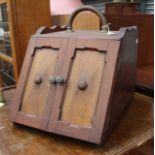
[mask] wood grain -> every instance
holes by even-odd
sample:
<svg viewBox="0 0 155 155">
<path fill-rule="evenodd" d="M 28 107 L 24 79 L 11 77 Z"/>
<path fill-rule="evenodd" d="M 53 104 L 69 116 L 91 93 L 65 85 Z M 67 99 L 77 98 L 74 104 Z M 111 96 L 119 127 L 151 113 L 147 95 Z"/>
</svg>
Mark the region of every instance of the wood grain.
<svg viewBox="0 0 155 155">
<path fill-rule="evenodd" d="M 39 49 L 41 50 L 37 50 L 35 55 L 34 58 L 29 76 L 23 99 L 21 110 L 22 111 L 29 114 L 41 116 L 43 115 L 43 112 L 46 105 L 48 95 L 47 91 L 48 92 L 50 87 L 49 78 L 50 76 L 54 71 L 56 65 L 57 59 L 58 54 L 56 50 L 48 49 Z M 39 85 L 35 84 L 35 79 L 37 76 L 41 76 L 43 79 L 42 83 Z"/>
<path fill-rule="evenodd" d="M 10 0 L 6 0 L 7 2 L 8 11 L 9 23 L 9 28 L 11 36 L 11 45 L 13 53 L 12 52 L 14 63 L 14 69 L 15 79 L 18 80 L 20 72 L 23 62 L 27 47 L 29 40 L 32 34 L 34 34 L 36 30 L 40 27 L 45 25 L 47 26 L 51 26 L 51 18 L 50 13 L 49 0 L 40 0 L 39 2 L 36 0 Z"/>
<path fill-rule="evenodd" d="M 50 134 L 40 131 L 28 127 L 22 126 L 16 126 L 9 120 L 11 102 L 14 95 L 14 89 L 4 91 L 4 94 L 6 103 L 5 107 L 1 108 L 0 111 L 0 148 L 1 154 L 6 155 L 20 155 L 18 154 L 27 155 L 43 155 L 41 154 L 47 155 L 51 154 L 52 155 L 93 155 L 106 155 L 123 154 L 138 148 L 140 146 L 141 146 L 150 139 L 153 138 L 153 98 L 148 97 L 140 94 L 135 94 L 134 100 L 127 109 L 124 116 L 122 117 L 120 121 L 116 127 L 113 131 L 112 134 L 104 146 L 98 147 L 90 144 L 56 135 Z M 133 155 L 132 151 L 130 155 Z M 153 150 L 153 147 L 150 148 Z"/>
<path fill-rule="evenodd" d="M 0 4 L 4 4 L 7 3 L 7 0 L 0 0 Z"/>
<path fill-rule="evenodd" d="M 130 3 L 124 2 L 125 3 L 121 2 L 117 2 L 119 3 L 115 2 L 115 3 L 109 2 L 108 4 L 107 2 L 105 7 L 106 13 L 117 14 L 121 14 L 119 13 L 124 14 L 128 14 L 126 13 L 130 14 L 128 13 L 132 14 L 135 14 L 139 12 L 139 9 L 140 3 L 132 2 L 128 2 Z"/>
<path fill-rule="evenodd" d="M 92 13 L 88 11 L 84 12 L 80 12 L 82 13 L 78 14 L 73 23 L 73 26 L 74 30 L 99 30 L 100 25 L 99 20 L 99 18 L 95 15 Z M 63 25 L 67 25 L 68 17 L 70 16 L 66 15 L 56 15 L 51 17 L 52 23 L 52 25 L 59 25 L 59 26 Z"/>
<path fill-rule="evenodd" d="M 129 14 L 125 15 L 115 14 L 116 15 L 111 14 L 107 14 L 105 15 L 107 18 L 108 22 L 112 23 L 110 27 L 111 27 L 112 30 L 116 30 L 123 26 L 125 27 L 128 26 L 134 25 L 138 27 L 138 37 L 139 41 L 138 46 L 138 67 L 148 65 L 152 65 L 154 61 L 153 59 L 153 55 L 154 47 L 153 48 L 154 42 L 154 36 L 153 38 L 154 30 L 154 24 L 153 22 L 154 16 L 150 14 L 151 15 L 145 14 Z"/>
<path fill-rule="evenodd" d="M 73 29 L 76 30 L 99 30 L 100 28 L 100 21 L 97 15 L 96 15 L 89 11 L 84 11 L 86 12 L 82 12 L 78 14 L 73 23 Z M 86 21 L 88 20 L 89 22 Z"/>
<path fill-rule="evenodd" d="M 11 64 L 13 64 L 13 58 L 2 53 L 0 53 L 0 59 L 1 59 Z"/>
<path fill-rule="evenodd" d="M 105 53 L 100 53 L 97 51 L 91 51 L 87 50 L 81 51 L 76 50 L 76 55 L 73 61 L 72 67 L 69 79 L 67 86 L 65 97 L 62 110 L 62 116 L 61 118 L 62 120 L 73 124 L 77 124 L 83 126 L 91 126 L 93 117 L 95 114 L 95 112 L 97 101 L 100 85 L 102 75 L 105 61 Z M 87 87 L 86 90 L 79 90 L 78 85 L 80 81 L 86 81 L 88 85 L 88 89 Z"/>
</svg>

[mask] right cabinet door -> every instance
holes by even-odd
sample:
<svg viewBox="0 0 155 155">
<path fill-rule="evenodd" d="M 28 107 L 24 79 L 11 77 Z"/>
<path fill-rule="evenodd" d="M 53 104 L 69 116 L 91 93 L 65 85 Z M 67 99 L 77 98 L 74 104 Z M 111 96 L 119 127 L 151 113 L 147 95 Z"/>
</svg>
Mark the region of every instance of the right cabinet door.
<svg viewBox="0 0 155 155">
<path fill-rule="evenodd" d="M 64 85 L 57 86 L 57 90 L 54 104 L 49 122 L 48 130 L 60 134 L 84 140 L 97 143 L 100 143 L 102 132 L 104 126 L 104 122 L 106 115 L 106 111 L 110 93 L 114 71 L 117 55 L 117 46 L 116 42 L 112 43 L 108 41 L 98 40 L 92 40 L 84 39 L 82 40 L 71 40 L 68 42 L 67 55 L 64 62 L 66 62 L 62 67 L 62 69 L 59 74 L 61 76 L 65 79 Z M 114 47 L 116 51 L 114 54 Z"/>
</svg>

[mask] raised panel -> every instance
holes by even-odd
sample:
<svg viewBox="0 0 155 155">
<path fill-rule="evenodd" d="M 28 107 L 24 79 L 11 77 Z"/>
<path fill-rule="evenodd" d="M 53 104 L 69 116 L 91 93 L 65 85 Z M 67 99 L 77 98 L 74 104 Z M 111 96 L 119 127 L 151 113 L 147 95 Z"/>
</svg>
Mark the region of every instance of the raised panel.
<svg viewBox="0 0 155 155">
<path fill-rule="evenodd" d="M 87 49 L 89 50 L 76 50 L 76 54 L 74 59 L 72 61 L 72 65 L 68 82 L 67 83 L 66 93 L 64 99 L 61 114 L 61 120 L 69 123 L 78 125 L 83 126 L 92 126 L 92 122 L 96 107 L 100 86 L 102 76 L 105 62 L 105 57 L 106 53 Z M 80 84 L 86 84 L 86 88 L 83 89 L 85 90 L 81 90 L 80 85 Z"/>
<path fill-rule="evenodd" d="M 26 89 L 24 94 L 23 99 L 21 110 L 22 111 L 29 114 L 36 115 L 42 115 L 44 111 L 44 109 L 46 105 L 48 94 L 50 87 L 49 78 L 52 73 L 54 73 L 55 67 L 57 62 L 58 54 L 57 50 L 53 49 L 39 49 L 34 53 L 36 53 L 33 60 L 32 65 L 28 79 L 27 86 L 26 84 Z M 37 77 L 39 77 L 43 80 L 42 81 L 40 84 L 36 84 L 35 81 Z"/>
</svg>

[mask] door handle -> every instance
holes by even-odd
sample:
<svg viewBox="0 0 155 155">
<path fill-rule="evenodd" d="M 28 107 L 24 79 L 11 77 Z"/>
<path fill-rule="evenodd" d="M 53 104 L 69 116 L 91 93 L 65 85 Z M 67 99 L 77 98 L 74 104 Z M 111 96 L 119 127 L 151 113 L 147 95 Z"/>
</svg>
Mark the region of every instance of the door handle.
<svg viewBox="0 0 155 155">
<path fill-rule="evenodd" d="M 55 78 L 56 82 L 56 84 L 61 85 L 63 85 L 65 81 L 63 77 L 61 76 L 56 76 L 56 80 Z"/>
<path fill-rule="evenodd" d="M 56 84 L 56 78 L 54 77 L 50 77 L 49 80 L 50 83 L 52 84 Z"/>
<path fill-rule="evenodd" d="M 57 76 L 55 77 L 51 77 L 50 76 L 49 81 L 51 84 L 55 84 L 56 86 L 56 84 L 61 85 L 63 85 L 65 81 L 63 77 L 61 76 Z"/>
<path fill-rule="evenodd" d="M 88 85 L 86 81 L 80 80 L 78 83 L 78 87 L 80 90 L 84 90 L 87 89 Z"/>
<path fill-rule="evenodd" d="M 34 81 L 36 83 L 34 84 L 40 85 L 42 83 L 43 79 L 41 76 L 37 76 Z"/>
</svg>

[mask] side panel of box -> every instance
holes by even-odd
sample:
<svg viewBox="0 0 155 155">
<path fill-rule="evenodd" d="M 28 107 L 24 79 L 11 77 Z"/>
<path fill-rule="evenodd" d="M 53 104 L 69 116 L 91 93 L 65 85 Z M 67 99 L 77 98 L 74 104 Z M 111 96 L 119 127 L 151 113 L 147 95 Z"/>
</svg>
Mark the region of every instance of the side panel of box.
<svg viewBox="0 0 155 155">
<path fill-rule="evenodd" d="M 121 41 L 120 49 L 116 67 L 114 80 L 112 93 L 111 94 L 111 99 L 108 111 L 107 112 L 107 121 L 106 126 L 107 126 L 103 134 L 103 142 L 106 139 L 116 124 L 125 109 L 129 103 L 131 103 L 134 96 L 135 86 L 136 78 L 136 74 L 137 54 L 137 29 L 133 29 L 131 30 L 127 30 L 125 35 Z"/>
</svg>

